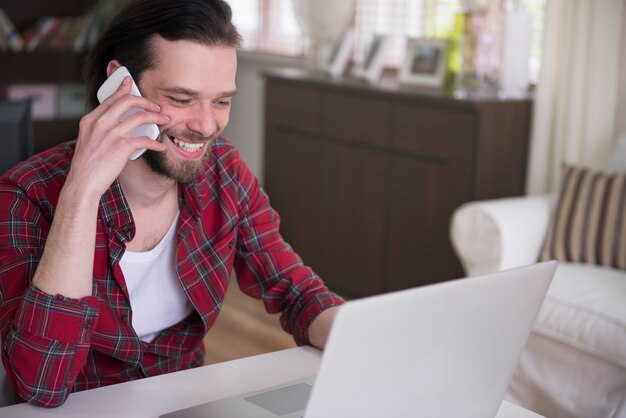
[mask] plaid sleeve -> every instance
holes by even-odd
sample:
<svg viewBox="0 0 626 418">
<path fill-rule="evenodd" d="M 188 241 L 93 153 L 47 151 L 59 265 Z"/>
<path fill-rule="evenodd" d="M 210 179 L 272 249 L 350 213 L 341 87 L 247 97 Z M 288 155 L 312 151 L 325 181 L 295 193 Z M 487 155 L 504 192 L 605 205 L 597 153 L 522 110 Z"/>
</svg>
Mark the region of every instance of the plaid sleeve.
<svg viewBox="0 0 626 418">
<path fill-rule="evenodd" d="M 51 296 L 32 286 L 23 294 L 15 313 L 14 319 L 3 339 L 3 362 L 11 380 L 20 397 L 29 402 L 43 407 L 53 407 L 64 403 L 72 389 L 76 377 L 86 363 L 90 347 L 90 339 L 98 317 L 98 307 L 97 298 L 89 297 L 78 300 L 71 299 L 60 296 Z"/>
<path fill-rule="evenodd" d="M 5 180 L 0 182 L 0 326 L 2 341 L 3 363 L 13 387 L 21 398 L 34 404 L 50 407 L 62 404 L 66 399 L 79 372 L 86 362 L 91 334 L 98 316 L 98 302 L 96 297 L 89 297 L 79 300 L 49 295 L 32 286 L 31 281 L 40 259 L 49 227 L 49 220 L 43 209 L 29 198 L 23 190 Z"/>
<path fill-rule="evenodd" d="M 324 310 L 343 303 L 343 299 L 328 289 L 320 277 L 304 264 L 301 259 L 283 239 L 279 232 L 279 216 L 270 206 L 268 197 L 258 185 L 258 181 L 250 172 L 244 162 L 237 158 L 239 197 L 242 210 L 240 218 L 235 266 L 240 288 L 248 295 L 262 299 L 269 314 L 282 312 L 280 320 L 283 328 L 294 336 L 296 343 L 300 345 L 310 344 L 308 329 L 312 321 Z"/>
</svg>

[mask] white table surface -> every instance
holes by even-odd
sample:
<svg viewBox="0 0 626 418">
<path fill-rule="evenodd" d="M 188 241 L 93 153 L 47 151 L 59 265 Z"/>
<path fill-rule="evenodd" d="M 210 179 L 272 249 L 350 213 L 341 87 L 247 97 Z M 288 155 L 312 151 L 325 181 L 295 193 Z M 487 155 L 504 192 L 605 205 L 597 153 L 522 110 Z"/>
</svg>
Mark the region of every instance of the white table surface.
<svg viewBox="0 0 626 418">
<path fill-rule="evenodd" d="M 0 417 L 22 418 L 51 417 L 83 417 L 97 418 L 112 417 L 155 418 L 162 414 L 233 395 L 261 389 L 314 374 L 317 370 L 321 359 L 321 352 L 311 347 L 299 347 L 276 352 L 133 381 L 75 393 L 71 394 L 65 404 L 57 408 L 47 409 L 32 406 L 24 403 L 8 407 L 0 408 Z M 541 416 L 503 400 L 496 418 L 536 418 Z"/>
</svg>

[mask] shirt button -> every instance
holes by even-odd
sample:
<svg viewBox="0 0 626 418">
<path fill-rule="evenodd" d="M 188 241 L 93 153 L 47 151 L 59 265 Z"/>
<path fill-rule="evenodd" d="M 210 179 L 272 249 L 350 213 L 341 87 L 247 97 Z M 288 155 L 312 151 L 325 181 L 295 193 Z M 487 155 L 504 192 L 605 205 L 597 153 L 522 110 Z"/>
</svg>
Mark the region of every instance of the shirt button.
<svg viewBox="0 0 626 418">
<path fill-rule="evenodd" d="M 234 242 L 231 241 L 229 244 L 229 249 L 232 249 L 234 246 Z"/>
<path fill-rule="evenodd" d="M 85 329 L 89 329 L 91 326 L 92 325 L 90 320 L 86 320 L 88 321 L 85 321 L 84 326 Z"/>
<path fill-rule="evenodd" d="M 129 322 L 129 316 L 127 314 L 123 314 L 121 317 L 122 321 L 125 322 Z"/>
</svg>

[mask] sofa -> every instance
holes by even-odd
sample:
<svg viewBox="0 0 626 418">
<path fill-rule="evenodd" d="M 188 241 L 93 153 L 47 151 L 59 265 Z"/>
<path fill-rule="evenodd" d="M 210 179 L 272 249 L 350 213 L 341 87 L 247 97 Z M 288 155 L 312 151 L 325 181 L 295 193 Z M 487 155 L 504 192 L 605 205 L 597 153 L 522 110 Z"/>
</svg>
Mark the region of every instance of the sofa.
<svg viewBox="0 0 626 418">
<path fill-rule="evenodd" d="M 592 418 L 626 418 L 626 270 L 592 263 L 566 260 L 561 261 L 521 357 L 507 392 L 506 399 L 549 418 L 569 417 Z M 564 195 L 527 196 L 470 202 L 459 207 L 452 216 L 450 230 L 452 243 L 468 277 L 535 263 L 546 249 L 546 236 L 554 231 L 555 213 Z M 576 233 L 563 234 L 566 239 L 575 240 Z M 621 249 L 626 255 L 626 248 Z"/>
</svg>

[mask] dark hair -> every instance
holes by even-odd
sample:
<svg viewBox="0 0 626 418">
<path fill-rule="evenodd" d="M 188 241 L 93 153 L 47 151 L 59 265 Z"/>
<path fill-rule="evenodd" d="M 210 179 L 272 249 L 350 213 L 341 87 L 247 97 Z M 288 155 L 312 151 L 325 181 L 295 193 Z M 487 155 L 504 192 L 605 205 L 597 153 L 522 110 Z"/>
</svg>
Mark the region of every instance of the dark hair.
<svg viewBox="0 0 626 418">
<path fill-rule="evenodd" d="M 88 107 L 94 108 L 99 104 L 96 95 L 97 90 L 107 77 L 106 72 L 107 65 L 113 58 L 125 65 L 138 83 L 142 72 L 153 67 L 155 58 L 151 40 L 156 34 L 169 41 L 188 40 L 211 46 L 240 47 L 241 37 L 232 22 L 232 12 L 230 7 L 224 0 L 134 0 L 127 4 L 113 19 L 105 29 L 87 55 L 84 70 L 84 75 L 86 86 L 86 99 Z"/>
</svg>

